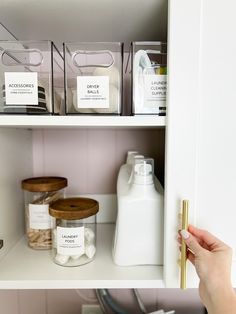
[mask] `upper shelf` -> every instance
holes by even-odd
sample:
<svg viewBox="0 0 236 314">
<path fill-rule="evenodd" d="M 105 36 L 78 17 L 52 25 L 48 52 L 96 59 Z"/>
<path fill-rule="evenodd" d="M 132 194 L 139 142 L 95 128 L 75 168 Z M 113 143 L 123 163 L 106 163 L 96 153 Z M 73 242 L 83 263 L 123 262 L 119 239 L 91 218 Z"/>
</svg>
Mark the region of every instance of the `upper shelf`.
<svg viewBox="0 0 236 314">
<path fill-rule="evenodd" d="M 66 1 L 62 0 L 43 1 L 33 0 L 21 0 L 20 2 L 16 0 L 9 1 L 0 1 L 0 21 L 20 40 L 29 40 L 50 39 L 56 42 L 60 46 L 61 42 L 80 41 L 121 41 L 126 43 L 126 51 L 131 41 L 156 40 L 166 40 L 167 36 L 167 9 L 168 1 L 164 0 L 151 0 L 139 2 L 141 0 L 118 0 L 105 0 L 101 1 L 93 0 L 70 0 Z"/>
<path fill-rule="evenodd" d="M 33 128 L 79 128 L 90 127 L 115 128 L 119 127 L 132 128 L 138 128 L 142 127 L 149 128 L 155 128 L 164 127 L 166 124 L 166 117 L 160 116 L 94 116 L 38 116 L 2 115 L 0 118 L 0 127 L 10 127 Z"/>
</svg>

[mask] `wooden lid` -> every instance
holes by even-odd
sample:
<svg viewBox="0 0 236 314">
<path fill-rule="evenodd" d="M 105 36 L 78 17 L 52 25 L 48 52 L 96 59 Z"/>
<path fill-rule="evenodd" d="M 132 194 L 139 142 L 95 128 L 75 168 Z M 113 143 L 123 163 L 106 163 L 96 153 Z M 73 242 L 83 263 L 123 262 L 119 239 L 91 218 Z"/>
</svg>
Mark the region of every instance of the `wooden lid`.
<svg viewBox="0 0 236 314">
<path fill-rule="evenodd" d="M 67 179 L 63 177 L 36 177 L 32 178 L 29 178 L 22 181 L 22 189 L 32 192 L 46 192 L 57 191 L 67 186 Z"/>
<path fill-rule="evenodd" d="M 50 215 L 56 218 L 64 219 L 69 220 L 73 220 L 86 218 L 96 214 L 98 212 L 99 208 L 99 204 L 96 200 L 88 198 L 79 197 L 77 198 L 72 198 L 60 199 L 50 205 L 49 210 Z"/>
</svg>

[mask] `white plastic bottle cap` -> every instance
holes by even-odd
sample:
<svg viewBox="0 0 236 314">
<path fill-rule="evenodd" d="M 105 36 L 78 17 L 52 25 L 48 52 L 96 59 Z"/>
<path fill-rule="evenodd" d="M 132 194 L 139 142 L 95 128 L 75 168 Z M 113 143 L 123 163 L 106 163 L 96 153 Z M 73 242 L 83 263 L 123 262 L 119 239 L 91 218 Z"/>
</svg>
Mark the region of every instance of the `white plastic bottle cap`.
<svg viewBox="0 0 236 314">
<path fill-rule="evenodd" d="M 133 155 L 131 160 L 130 158 L 130 164 L 134 165 L 138 163 L 141 163 L 142 161 L 145 157 L 142 155 L 136 154 L 138 155 Z M 133 181 L 134 172 L 133 174 L 133 168 L 132 171 L 128 181 L 128 185 L 129 184 Z"/>
<path fill-rule="evenodd" d="M 137 184 L 153 184 L 153 178 L 152 169 L 152 165 L 143 160 L 141 163 L 135 164 L 134 169 L 134 183 Z"/>
</svg>

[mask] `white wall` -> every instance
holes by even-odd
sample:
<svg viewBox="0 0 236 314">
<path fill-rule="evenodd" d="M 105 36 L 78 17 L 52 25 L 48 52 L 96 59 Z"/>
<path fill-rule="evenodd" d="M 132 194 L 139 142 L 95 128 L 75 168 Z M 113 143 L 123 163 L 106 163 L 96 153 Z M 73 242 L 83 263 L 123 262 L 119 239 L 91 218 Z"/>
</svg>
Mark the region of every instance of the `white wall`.
<svg viewBox="0 0 236 314">
<path fill-rule="evenodd" d="M 147 130 L 93 129 L 70 129 L 66 130 L 56 129 L 45 129 L 41 130 L 33 130 L 33 168 L 34 176 L 51 175 L 56 175 L 68 177 L 68 194 L 108 194 L 115 193 L 116 189 L 116 181 L 119 168 L 125 161 L 126 155 L 128 150 L 137 150 L 144 155 L 155 159 L 156 173 L 161 181 L 163 181 L 164 169 L 164 130 Z"/>
</svg>

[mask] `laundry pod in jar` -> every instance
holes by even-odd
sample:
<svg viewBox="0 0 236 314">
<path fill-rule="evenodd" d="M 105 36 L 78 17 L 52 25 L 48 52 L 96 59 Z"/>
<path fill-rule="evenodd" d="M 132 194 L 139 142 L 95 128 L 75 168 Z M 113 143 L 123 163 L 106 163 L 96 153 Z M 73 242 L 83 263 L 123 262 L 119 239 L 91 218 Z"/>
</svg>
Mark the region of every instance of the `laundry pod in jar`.
<svg viewBox="0 0 236 314">
<path fill-rule="evenodd" d="M 53 234 L 52 256 L 55 263 L 62 266 L 79 266 L 90 262 L 94 259 L 96 251 L 96 215 L 99 209 L 99 203 L 94 199 L 78 197 L 79 198 L 67 198 L 59 200 L 51 204 L 49 211 L 51 216 L 54 217 Z"/>
<path fill-rule="evenodd" d="M 65 188 L 67 185 L 67 179 L 63 177 L 32 177 L 34 178 L 29 178 L 22 181 L 22 189 L 24 190 L 25 210 L 25 216 L 26 234 L 29 246 L 34 249 L 50 249 L 52 244 L 52 219 L 49 214 L 49 204 L 59 199 L 64 197 Z"/>
</svg>

